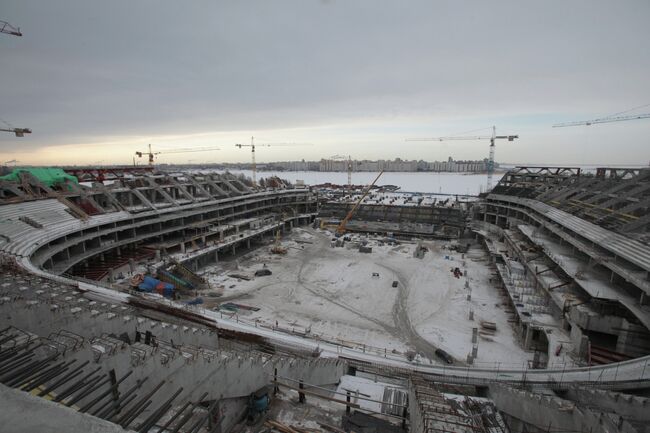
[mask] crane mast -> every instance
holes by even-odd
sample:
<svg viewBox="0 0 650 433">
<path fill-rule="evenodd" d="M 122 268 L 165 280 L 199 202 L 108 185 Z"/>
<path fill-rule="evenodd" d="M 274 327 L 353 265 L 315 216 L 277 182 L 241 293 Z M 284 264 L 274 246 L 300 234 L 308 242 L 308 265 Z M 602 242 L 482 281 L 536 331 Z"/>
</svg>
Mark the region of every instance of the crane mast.
<svg viewBox="0 0 650 433">
<path fill-rule="evenodd" d="M 489 155 L 487 166 L 487 191 L 491 190 L 492 186 L 494 168 L 495 144 L 496 140 L 506 140 L 511 142 L 520 137 L 517 135 L 496 135 L 496 127 L 492 125 L 492 134 L 489 136 L 448 136 L 428 138 L 414 138 L 406 139 L 406 141 L 440 141 L 465 140 L 490 140 Z"/>
<path fill-rule="evenodd" d="M 256 174 L 257 174 L 255 151 L 256 147 L 262 146 L 266 147 L 277 146 L 298 146 L 306 144 L 292 143 L 270 143 L 256 144 L 252 135 L 250 144 L 244 144 L 238 143 L 234 145 L 241 149 L 245 147 L 251 147 L 252 177 L 253 185 L 257 186 Z"/>
<path fill-rule="evenodd" d="M 167 151 L 162 151 L 152 152 L 152 145 L 148 143 L 148 151 L 136 151 L 135 155 L 141 158 L 145 155 L 148 157 L 148 166 L 152 167 L 154 164 L 154 159 L 156 155 L 163 154 L 186 153 L 199 152 L 203 152 L 219 150 L 221 149 L 217 147 L 187 148 L 183 148 L 171 149 Z M 134 160 L 134 166 L 135 164 L 135 158 Z"/>
</svg>

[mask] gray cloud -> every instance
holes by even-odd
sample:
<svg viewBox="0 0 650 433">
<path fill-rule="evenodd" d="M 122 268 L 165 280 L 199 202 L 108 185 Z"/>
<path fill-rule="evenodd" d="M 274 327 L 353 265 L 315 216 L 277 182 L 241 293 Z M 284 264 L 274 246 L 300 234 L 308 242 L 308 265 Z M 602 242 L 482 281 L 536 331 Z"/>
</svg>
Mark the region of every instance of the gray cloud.
<svg viewBox="0 0 650 433">
<path fill-rule="evenodd" d="M 550 123 L 606 113 L 650 102 L 650 53 L 648 49 L 650 5 L 646 0 L 620 2 L 598 1 L 495 2 L 473 1 L 256 1 L 171 1 L 3 0 L 1 17 L 22 28 L 22 39 L 1 35 L 0 117 L 18 126 L 30 126 L 36 133 L 19 144 L 30 149 L 53 143 L 81 142 L 91 137 L 119 135 L 145 135 L 313 126 L 373 118 L 400 123 L 410 118 L 470 119 L 481 127 L 497 119 L 503 120 L 540 115 Z M 628 128 L 631 156 L 640 149 L 635 144 L 648 129 Z M 17 140 L 5 135 L 0 138 L 0 150 L 16 146 Z M 514 126 L 535 130 L 541 125 L 535 119 Z M 540 157 L 531 151 L 519 155 L 515 149 L 512 158 Z"/>
</svg>

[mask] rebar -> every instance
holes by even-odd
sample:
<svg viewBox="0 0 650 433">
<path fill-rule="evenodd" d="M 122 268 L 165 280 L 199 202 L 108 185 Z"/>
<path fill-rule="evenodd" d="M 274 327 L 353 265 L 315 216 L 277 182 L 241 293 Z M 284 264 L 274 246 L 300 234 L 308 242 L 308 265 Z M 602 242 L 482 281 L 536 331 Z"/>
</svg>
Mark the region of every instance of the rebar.
<svg viewBox="0 0 650 433">
<path fill-rule="evenodd" d="M 143 397 L 142 397 L 140 401 L 135 404 L 134 407 L 121 417 L 117 422 L 119 424 L 125 429 L 130 423 L 141 411 L 141 406 L 155 394 L 164 384 L 166 380 L 162 380 L 159 384 Z"/>
<path fill-rule="evenodd" d="M 149 431 L 157 421 L 159 419 L 167 413 L 171 407 L 173 401 L 183 390 L 182 386 L 167 400 L 146 419 L 138 426 L 138 433 L 145 433 Z"/>
<path fill-rule="evenodd" d="M 106 391 L 96 398 L 81 408 L 80 407 L 79 412 L 85 413 L 86 412 L 104 398 L 118 388 L 119 384 L 131 375 L 134 371 L 130 371 L 126 374 Z M 101 411 L 105 406 L 104 404 L 101 408 L 95 412 Z M 97 415 L 94 412 L 93 415 Z"/>
<path fill-rule="evenodd" d="M 37 396 L 42 397 L 48 394 L 60 386 L 77 376 L 83 373 L 83 368 L 91 361 L 86 361 L 78 366 L 72 371 L 52 384 L 51 384 L 40 392 Z"/>
</svg>

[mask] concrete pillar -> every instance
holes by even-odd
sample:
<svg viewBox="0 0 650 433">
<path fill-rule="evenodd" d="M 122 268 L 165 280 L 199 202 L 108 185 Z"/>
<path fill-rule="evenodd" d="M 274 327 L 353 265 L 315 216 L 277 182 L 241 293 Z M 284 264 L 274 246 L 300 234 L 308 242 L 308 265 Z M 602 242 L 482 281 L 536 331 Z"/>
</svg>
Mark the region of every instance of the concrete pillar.
<svg viewBox="0 0 650 433">
<path fill-rule="evenodd" d="M 155 259 L 156 261 L 160 261 L 161 259 L 161 252 L 158 248 L 156 251 L 155 249 Z M 129 260 L 132 272 L 135 270 L 135 265 L 133 259 L 131 259 Z"/>
<path fill-rule="evenodd" d="M 531 327 L 532 326 L 526 326 L 525 329 L 524 339 L 524 343 L 523 347 L 525 351 L 529 349 L 531 344 L 533 331 Z"/>
<path fill-rule="evenodd" d="M 114 272 L 113 268 L 109 268 L 108 271 L 108 281 L 111 283 L 115 282 L 114 281 Z"/>
<path fill-rule="evenodd" d="M 233 244 L 231 249 L 232 251 L 232 252 L 233 257 L 236 253 L 236 248 L 234 244 Z"/>
<path fill-rule="evenodd" d="M 477 343 L 478 339 L 478 329 L 479 328 L 476 327 L 472 328 L 472 343 L 475 344 Z"/>
<path fill-rule="evenodd" d="M 131 273 L 134 273 L 136 268 L 135 266 L 135 262 L 133 258 L 129 258 L 129 266 Z M 156 255 L 159 256 L 159 250 L 156 250 Z"/>
<path fill-rule="evenodd" d="M 186 252 L 186 248 L 185 243 L 184 241 L 179 244 L 181 253 L 185 253 Z"/>
<path fill-rule="evenodd" d="M 247 239 L 247 248 L 250 249 L 251 247 L 251 243 L 250 239 L 251 238 Z"/>
<path fill-rule="evenodd" d="M 219 251 L 215 250 L 214 255 L 214 259 L 215 263 L 218 263 L 219 261 L 219 257 L 218 252 Z"/>
</svg>

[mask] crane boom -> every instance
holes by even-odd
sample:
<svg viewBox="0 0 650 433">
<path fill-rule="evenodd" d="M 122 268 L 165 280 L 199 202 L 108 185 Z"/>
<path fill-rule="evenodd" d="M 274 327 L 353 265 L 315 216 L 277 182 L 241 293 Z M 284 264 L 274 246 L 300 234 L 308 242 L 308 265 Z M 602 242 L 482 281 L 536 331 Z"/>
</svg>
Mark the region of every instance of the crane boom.
<svg viewBox="0 0 650 433">
<path fill-rule="evenodd" d="M 483 140 L 490 139 L 490 146 L 487 170 L 487 191 L 491 190 L 494 168 L 495 140 L 506 140 L 511 142 L 520 137 L 517 135 L 496 135 L 496 127 L 492 126 L 492 136 L 448 136 L 428 138 L 409 138 L 405 141 L 440 141 L 465 140 Z"/>
<path fill-rule="evenodd" d="M 21 37 L 22 35 L 19 28 L 13 26 L 7 22 L 5 21 L 1 21 L 0 19 L 0 33 L 3 33 L 15 36 Z"/>
<path fill-rule="evenodd" d="M 220 148 L 216 147 L 189 148 L 182 148 L 172 149 L 168 151 L 161 151 L 153 152 L 152 148 L 150 143 L 148 146 L 148 151 L 136 151 L 135 154 L 139 157 L 146 155 L 148 156 L 148 166 L 153 166 L 154 162 L 154 158 L 156 155 L 163 154 L 188 153 L 197 152 L 202 152 L 220 150 Z"/>
<path fill-rule="evenodd" d="M 384 172 L 383 169 L 373 181 L 370 185 L 367 186 L 360 198 L 354 205 L 343 220 L 340 223 L 335 232 L 339 235 L 345 233 L 347 224 L 357 210 L 361 203 Z"/>
<path fill-rule="evenodd" d="M 581 121 L 562 123 L 552 125 L 554 128 L 559 127 L 582 126 L 589 126 L 595 124 L 635 120 L 650 118 L 650 113 L 643 114 L 623 116 L 609 117 L 585 121 Z"/>
<path fill-rule="evenodd" d="M 9 132 L 14 133 L 16 137 L 24 137 L 25 134 L 29 134 L 32 133 L 31 129 L 27 128 L 0 128 L 0 131 L 5 132 Z"/>
<path fill-rule="evenodd" d="M 242 144 L 238 143 L 234 145 L 241 149 L 245 147 L 251 147 L 252 167 L 252 177 L 253 185 L 257 187 L 256 175 L 257 171 L 256 167 L 255 148 L 261 146 L 265 147 L 278 146 L 294 146 L 307 145 L 309 144 L 291 143 L 262 143 L 264 144 L 255 143 L 253 135 L 251 138 L 251 144 Z"/>
</svg>

